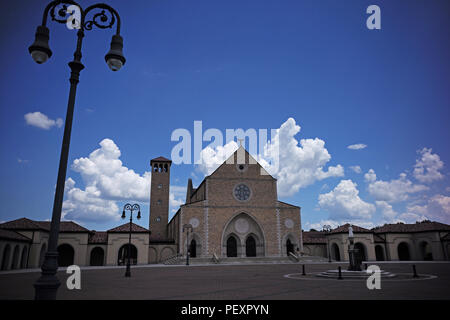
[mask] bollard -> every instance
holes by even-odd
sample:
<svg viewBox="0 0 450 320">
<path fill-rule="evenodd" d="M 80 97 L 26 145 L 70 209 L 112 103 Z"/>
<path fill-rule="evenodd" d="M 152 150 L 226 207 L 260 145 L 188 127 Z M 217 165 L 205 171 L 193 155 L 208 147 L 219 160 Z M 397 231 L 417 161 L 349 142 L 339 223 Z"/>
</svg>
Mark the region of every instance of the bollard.
<svg viewBox="0 0 450 320">
<path fill-rule="evenodd" d="M 338 269 L 338 279 L 340 280 L 344 279 L 342 277 L 341 269 L 341 266 L 339 266 Z"/>
<path fill-rule="evenodd" d="M 413 278 L 418 278 L 419 277 L 416 270 L 416 266 L 415 265 L 411 266 L 413 267 Z"/>
<path fill-rule="evenodd" d="M 302 265 L 302 275 L 306 275 L 305 270 L 305 265 Z"/>
</svg>

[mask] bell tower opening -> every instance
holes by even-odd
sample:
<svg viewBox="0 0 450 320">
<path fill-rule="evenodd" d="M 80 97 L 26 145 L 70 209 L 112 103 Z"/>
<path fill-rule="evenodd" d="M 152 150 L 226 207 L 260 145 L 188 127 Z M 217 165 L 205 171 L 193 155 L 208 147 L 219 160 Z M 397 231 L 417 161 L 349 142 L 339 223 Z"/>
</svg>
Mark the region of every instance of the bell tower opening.
<svg viewBox="0 0 450 320">
<path fill-rule="evenodd" d="M 170 168 L 172 161 L 163 157 L 158 157 L 150 161 L 151 171 L 151 181 L 150 204 L 149 227 L 151 233 L 150 238 L 153 240 L 167 240 L 168 236 L 167 228 L 169 208 L 170 174 Z"/>
</svg>

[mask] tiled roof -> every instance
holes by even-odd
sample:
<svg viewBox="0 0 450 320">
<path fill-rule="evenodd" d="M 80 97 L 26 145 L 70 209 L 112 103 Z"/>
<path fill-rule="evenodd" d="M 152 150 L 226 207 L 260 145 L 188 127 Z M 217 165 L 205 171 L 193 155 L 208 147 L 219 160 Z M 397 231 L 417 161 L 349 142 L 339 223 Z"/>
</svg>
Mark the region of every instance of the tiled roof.
<svg viewBox="0 0 450 320">
<path fill-rule="evenodd" d="M 155 158 L 151 160 L 151 162 L 156 161 L 168 162 L 172 162 L 171 160 L 161 156 L 156 158 Z"/>
<path fill-rule="evenodd" d="M 1 229 L 0 230 L 0 239 L 14 240 L 17 241 L 24 241 L 31 242 L 31 239 L 17 232 L 11 230 Z"/>
<path fill-rule="evenodd" d="M 21 218 L 16 220 L 11 221 L 0 224 L 0 228 L 12 230 L 39 230 L 50 231 L 50 221 L 36 221 L 25 218 Z M 88 232 L 89 230 L 71 221 L 60 221 L 60 232 Z"/>
<path fill-rule="evenodd" d="M 115 232 L 120 233 L 125 232 L 125 233 L 129 232 L 129 223 L 126 223 L 122 225 L 109 230 L 107 232 L 111 233 Z M 132 224 L 132 232 L 139 233 L 139 232 L 143 233 L 147 233 L 150 232 L 149 230 L 133 223 Z"/>
<path fill-rule="evenodd" d="M 60 232 L 89 232 L 89 230 L 83 227 L 72 221 L 61 221 L 60 224 Z M 43 229 L 48 230 L 50 230 L 50 221 L 36 221 L 36 223 L 40 225 Z"/>
<path fill-rule="evenodd" d="M 303 239 L 303 243 L 308 243 L 312 244 L 313 243 L 327 243 L 326 237 L 324 232 L 314 231 L 303 231 L 302 233 Z"/>
<path fill-rule="evenodd" d="M 88 242 L 94 244 L 107 243 L 107 232 L 97 231 L 91 231 L 89 235 L 89 237 Z"/>
<path fill-rule="evenodd" d="M 350 224 L 347 223 L 347 224 L 340 226 L 332 230 L 331 229 L 331 233 L 348 233 L 349 231 Z M 353 230 L 353 233 L 371 233 L 372 231 L 355 225 L 351 225 Z"/>
<path fill-rule="evenodd" d="M 14 230 L 35 230 L 44 229 L 40 226 L 35 221 L 25 218 L 22 218 L 10 221 L 0 224 L 0 228 Z"/>
<path fill-rule="evenodd" d="M 376 233 L 385 233 L 389 232 L 394 233 L 407 233 L 414 232 L 437 231 L 450 231 L 450 225 L 432 221 L 421 221 L 423 222 L 418 222 L 414 224 L 405 224 L 401 223 L 391 224 L 385 224 L 384 226 L 373 228 L 372 231 Z"/>
</svg>

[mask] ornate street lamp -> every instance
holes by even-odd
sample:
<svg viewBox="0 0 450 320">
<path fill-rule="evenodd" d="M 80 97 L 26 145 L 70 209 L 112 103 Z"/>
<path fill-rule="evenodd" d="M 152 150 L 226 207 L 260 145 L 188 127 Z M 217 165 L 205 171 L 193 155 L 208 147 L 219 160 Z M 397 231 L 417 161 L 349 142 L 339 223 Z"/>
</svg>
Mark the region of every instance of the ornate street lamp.
<svg viewBox="0 0 450 320">
<path fill-rule="evenodd" d="M 124 207 L 122 215 L 122 219 L 126 219 L 126 212 L 124 211 L 130 211 L 129 235 L 128 253 L 126 269 L 125 277 L 130 277 L 131 275 L 130 267 L 131 253 L 131 244 L 132 224 L 132 217 L 133 211 L 138 210 L 137 220 L 141 218 L 140 206 L 137 204 L 132 205 L 128 203 L 124 206 Z"/>
<path fill-rule="evenodd" d="M 323 229 L 326 233 L 327 241 L 327 248 L 328 258 L 328 262 L 332 263 L 331 262 L 331 255 L 329 243 L 329 235 L 331 230 L 331 226 L 329 225 L 325 225 L 324 224 Z"/>
<path fill-rule="evenodd" d="M 34 43 L 29 47 L 29 51 L 34 61 L 40 64 L 44 63 L 53 55 L 49 45 L 49 30 L 46 25 L 49 13 L 52 20 L 66 25 L 74 12 L 73 5 L 78 9 L 80 21 L 70 20 L 76 22 L 77 34 L 77 44 L 73 60 L 68 64 L 71 70 L 70 83 L 70 88 L 66 118 L 55 193 L 47 252 L 43 263 L 41 276 L 35 283 L 35 299 L 55 299 L 60 283 L 56 275 L 58 267 L 58 258 L 57 247 L 64 190 L 68 159 L 73 116 L 76 92 L 80 71 L 85 68 L 81 61 L 82 54 L 81 49 L 85 30 L 91 30 L 93 26 L 103 29 L 110 28 L 116 23 L 116 33 L 112 38 L 110 51 L 106 54 L 105 59 L 111 70 L 116 71 L 126 62 L 122 52 L 123 42 L 120 32 L 120 18 L 116 10 L 105 4 L 95 4 L 83 10 L 77 2 L 68 0 L 64 1 L 57 0 L 49 3 L 44 11 L 42 23 L 37 29 Z M 88 15 L 92 18 L 87 19 Z"/>
<path fill-rule="evenodd" d="M 193 228 L 191 224 L 187 224 L 183 225 L 183 233 L 186 229 L 187 233 L 186 242 L 187 249 L 186 254 L 186 265 L 189 265 L 190 246 L 189 245 L 189 232 L 193 230 Z"/>
</svg>

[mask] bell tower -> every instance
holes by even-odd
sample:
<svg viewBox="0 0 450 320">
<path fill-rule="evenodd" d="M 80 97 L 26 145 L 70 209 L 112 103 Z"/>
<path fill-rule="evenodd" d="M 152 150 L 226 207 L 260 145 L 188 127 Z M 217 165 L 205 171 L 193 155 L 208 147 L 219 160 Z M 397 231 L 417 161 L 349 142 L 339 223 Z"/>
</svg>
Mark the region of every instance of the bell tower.
<svg viewBox="0 0 450 320">
<path fill-rule="evenodd" d="M 150 207 L 149 224 L 149 228 L 151 232 L 150 236 L 151 240 L 166 240 L 168 236 L 167 231 L 169 207 L 170 168 L 172 161 L 163 157 L 158 157 L 150 161 L 152 170 L 151 179 Z"/>
</svg>

